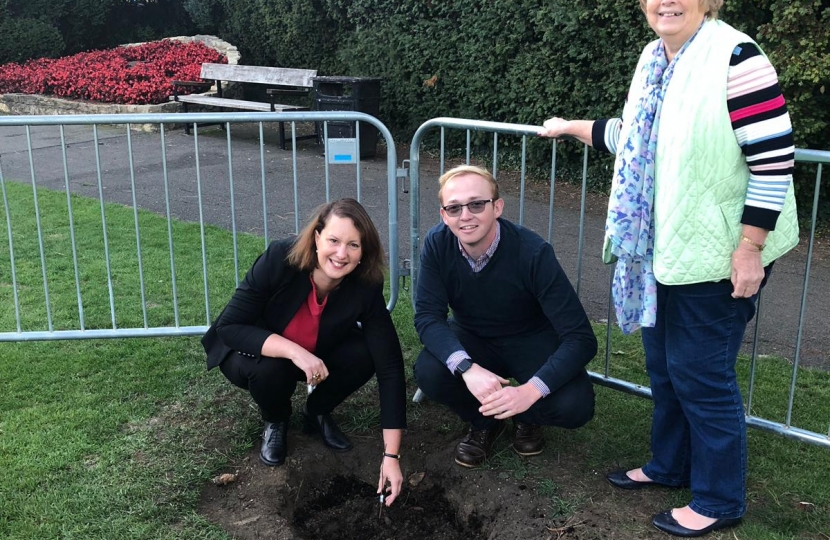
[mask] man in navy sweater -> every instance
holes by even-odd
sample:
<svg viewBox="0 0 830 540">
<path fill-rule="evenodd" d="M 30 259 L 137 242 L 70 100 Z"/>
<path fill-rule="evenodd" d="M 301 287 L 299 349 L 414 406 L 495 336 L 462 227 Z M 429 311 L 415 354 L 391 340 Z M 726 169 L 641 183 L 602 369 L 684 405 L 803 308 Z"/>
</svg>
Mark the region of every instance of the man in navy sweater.
<svg viewBox="0 0 830 540">
<path fill-rule="evenodd" d="M 554 253 L 552 246 L 532 231 L 500 218 L 504 205 L 492 174 L 478 167 L 460 166 L 446 172 L 440 179 L 439 198 L 443 223 L 431 228 L 424 241 L 415 305 L 415 325 L 424 347 L 415 364 L 415 374 L 419 387 L 428 397 L 447 406 L 471 427 L 468 434 L 456 446 L 455 461 L 463 467 L 477 467 L 487 459 L 492 445 L 501 432 L 508 417 L 514 420 L 513 449 L 522 456 L 540 455 L 545 445 L 541 425 L 578 428 L 594 417 L 594 391 L 584 366 L 596 355 L 597 343 L 586 313 Z M 508 377 L 520 383 L 511 387 Z"/>
</svg>

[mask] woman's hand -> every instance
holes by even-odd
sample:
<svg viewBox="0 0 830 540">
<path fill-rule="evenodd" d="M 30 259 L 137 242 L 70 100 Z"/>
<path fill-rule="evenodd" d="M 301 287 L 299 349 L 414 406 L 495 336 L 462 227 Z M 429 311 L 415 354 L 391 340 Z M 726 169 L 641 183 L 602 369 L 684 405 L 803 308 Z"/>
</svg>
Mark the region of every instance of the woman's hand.
<svg viewBox="0 0 830 540">
<path fill-rule="evenodd" d="M 731 279 L 734 288 L 732 295 L 733 298 L 748 298 L 754 295 L 759 291 L 761 282 L 765 276 L 761 258 L 761 251 L 754 247 L 744 242 L 740 242 L 732 255 L 732 266 Z"/>
<path fill-rule="evenodd" d="M 543 129 L 538 132 L 538 135 L 543 137 L 558 138 L 570 134 L 568 128 L 570 123 L 569 121 L 559 117 L 554 117 L 547 120 L 543 124 Z"/>
<path fill-rule="evenodd" d="M 296 348 L 300 350 L 290 357 L 292 362 L 305 373 L 307 385 L 318 385 L 328 377 L 329 373 L 326 366 L 322 360 L 313 354 L 299 346 Z"/>
<path fill-rule="evenodd" d="M 328 377 L 329 373 L 325 365 L 322 360 L 296 343 L 277 334 L 271 334 L 263 344 L 261 352 L 262 356 L 268 356 L 276 358 L 287 358 L 306 374 L 306 384 L 316 386 Z"/>
<path fill-rule="evenodd" d="M 387 507 L 391 505 L 396 499 L 402 490 L 403 479 L 398 458 L 397 459 L 384 456 L 381 464 L 378 488 L 378 494 L 385 494 L 384 502 Z M 387 483 L 389 486 L 387 489 Z"/>
<path fill-rule="evenodd" d="M 543 137 L 558 138 L 569 136 L 574 138 L 590 146 L 593 146 L 592 133 L 594 120 L 568 120 L 558 117 L 554 117 L 545 121 L 542 129 L 537 132 L 538 135 Z"/>
</svg>

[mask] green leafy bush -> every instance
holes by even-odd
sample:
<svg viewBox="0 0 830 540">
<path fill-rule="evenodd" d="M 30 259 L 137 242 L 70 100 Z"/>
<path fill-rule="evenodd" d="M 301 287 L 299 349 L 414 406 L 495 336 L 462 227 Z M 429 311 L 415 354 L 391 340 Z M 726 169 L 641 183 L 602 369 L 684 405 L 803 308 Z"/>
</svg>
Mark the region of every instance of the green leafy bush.
<svg viewBox="0 0 830 540">
<path fill-rule="evenodd" d="M 0 64 L 11 62 L 21 62 L 29 58 L 56 57 L 60 55 L 64 49 L 64 43 L 61 35 L 57 28 L 51 24 L 38 19 L 22 18 L 8 18 L 0 22 Z"/>
</svg>

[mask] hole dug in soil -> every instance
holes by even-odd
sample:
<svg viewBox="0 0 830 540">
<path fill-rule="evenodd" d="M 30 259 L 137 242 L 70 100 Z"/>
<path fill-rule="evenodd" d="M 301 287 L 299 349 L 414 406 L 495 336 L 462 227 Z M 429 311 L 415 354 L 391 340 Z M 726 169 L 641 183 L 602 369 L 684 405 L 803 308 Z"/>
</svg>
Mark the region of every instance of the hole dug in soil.
<svg viewBox="0 0 830 540">
<path fill-rule="evenodd" d="M 308 539 L 331 538 L 346 540 L 384 540 L 393 538 L 397 540 L 420 540 L 427 537 L 433 540 L 484 540 L 481 524 L 473 516 L 469 524 L 462 523 L 456 514 L 454 506 L 446 497 L 443 488 L 437 485 L 410 487 L 393 506 L 381 508 L 375 486 L 351 476 L 334 476 L 328 483 L 312 489 L 299 499 L 292 524 L 301 537 Z"/>
</svg>

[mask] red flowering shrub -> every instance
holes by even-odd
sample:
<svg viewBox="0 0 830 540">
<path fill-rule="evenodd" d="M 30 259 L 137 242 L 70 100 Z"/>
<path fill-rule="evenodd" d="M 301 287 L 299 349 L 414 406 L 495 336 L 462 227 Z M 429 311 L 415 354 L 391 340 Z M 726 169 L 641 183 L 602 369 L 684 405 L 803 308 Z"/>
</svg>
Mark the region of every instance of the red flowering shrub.
<svg viewBox="0 0 830 540">
<path fill-rule="evenodd" d="M 120 47 L 107 50 L 87 52 L 57 59 L 43 59 L 31 60 L 23 64 L 11 63 L 0 66 L 0 94 L 13 92 L 32 94 L 49 94 L 62 97 L 110 103 L 131 104 L 150 104 L 166 102 L 173 93 L 172 80 L 198 81 L 202 62 L 226 63 L 225 57 L 216 51 L 200 43 L 182 43 L 177 41 L 165 40 L 131 47 Z M 180 93 L 188 92 L 184 87 Z"/>
</svg>

